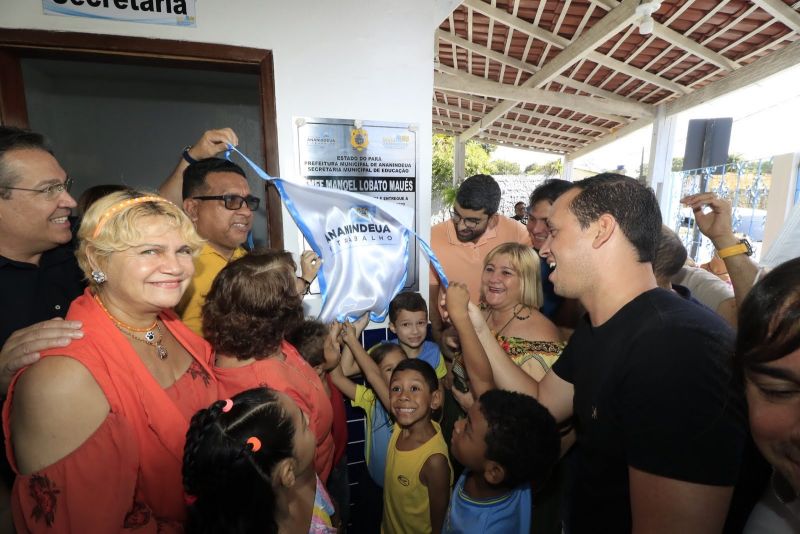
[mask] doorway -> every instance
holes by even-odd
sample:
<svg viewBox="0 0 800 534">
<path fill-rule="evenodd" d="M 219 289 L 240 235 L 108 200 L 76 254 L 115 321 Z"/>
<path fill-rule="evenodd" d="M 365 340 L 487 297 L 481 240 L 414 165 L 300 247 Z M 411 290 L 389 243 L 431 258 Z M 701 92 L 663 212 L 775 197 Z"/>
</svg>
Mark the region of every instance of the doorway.
<svg viewBox="0 0 800 534">
<path fill-rule="evenodd" d="M 240 148 L 273 175 L 278 175 L 277 141 L 272 56 L 268 50 L 163 40 L 74 33 L 3 29 L 0 33 L 0 123 L 34 129 L 49 137 L 62 164 L 76 180 L 75 194 L 94 184 L 113 183 L 155 189 L 172 170 L 183 147 L 196 141 L 205 129 L 232 126 L 240 138 Z M 266 208 L 254 222 L 255 243 L 283 249 L 283 234 L 280 199 L 274 187 L 251 175 L 251 189 L 262 197 Z"/>
</svg>

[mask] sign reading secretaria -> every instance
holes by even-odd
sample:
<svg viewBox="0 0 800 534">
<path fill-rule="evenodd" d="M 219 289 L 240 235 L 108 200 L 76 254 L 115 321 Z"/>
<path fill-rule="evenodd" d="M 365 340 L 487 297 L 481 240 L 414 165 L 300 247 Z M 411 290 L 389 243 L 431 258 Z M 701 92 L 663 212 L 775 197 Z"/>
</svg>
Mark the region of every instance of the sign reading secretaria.
<svg viewBox="0 0 800 534">
<path fill-rule="evenodd" d="M 45 14 L 125 21 L 154 24 L 185 26 L 195 26 L 195 0 L 42 0 Z"/>
</svg>

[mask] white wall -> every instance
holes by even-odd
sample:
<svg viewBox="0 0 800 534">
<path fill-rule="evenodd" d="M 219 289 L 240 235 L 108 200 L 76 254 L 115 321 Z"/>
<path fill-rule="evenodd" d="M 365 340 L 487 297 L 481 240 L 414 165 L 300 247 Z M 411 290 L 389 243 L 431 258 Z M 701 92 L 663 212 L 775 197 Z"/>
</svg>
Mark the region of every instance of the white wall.
<svg viewBox="0 0 800 534">
<path fill-rule="evenodd" d="M 273 50 L 278 136 L 281 177 L 294 179 L 296 154 L 293 139 L 293 117 L 300 116 L 365 119 L 419 124 L 418 192 L 430 192 L 431 146 L 431 106 L 433 51 L 434 4 L 431 0 L 407 0 L 391 2 L 383 0 L 302 0 L 280 1 L 250 0 L 197 0 L 197 28 L 188 28 L 44 15 L 40 0 L 0 0 L 0 27 L 108 34 L 236 45 Z M 418 193 L 418 228 L 421 236 L 429 236 L 430 194 Z M 284 210 L 284 236 L 287 249 L 298 251 L 300 244 L 297 231 Z M 421 276 L 421 293 L 427 295 L 427 276 Z M 421 259 L 420 272 L 426 273 L 427 263 Z"/>
</svg>

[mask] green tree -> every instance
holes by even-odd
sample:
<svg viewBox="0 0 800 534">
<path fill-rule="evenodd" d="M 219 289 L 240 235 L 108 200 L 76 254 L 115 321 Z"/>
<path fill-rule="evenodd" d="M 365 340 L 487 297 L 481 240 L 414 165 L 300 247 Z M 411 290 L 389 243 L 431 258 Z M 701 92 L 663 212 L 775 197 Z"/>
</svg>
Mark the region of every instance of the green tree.
<svg viewBox="0 0 800 534">
<path fill-rule="evenodd" d="M 527 166 L 523 172 L 527 175 L 543 175 L 547 179 L 563 176 L 563 161 L 559 158 L 543 164 L 538 164 L 534 163 Z"/>
<path fill-rule="evenodd" d="M 683 170 L 683 165 L 684 159 L 681 157 L 673 157 L 672 160 L 671 170 L 674 172 L 679 172 Z"/>
<path fill-rule="evenodd" d="M 490 174 L 495 175 L 517 175 L 521 174 L 520 166 L 518 163 L 505 160 L 496 160 L 490 162 Z"/>
<path fill-rule="evenodd" d="M 454 137 L 439 134 L 435 134 L 433 138 L 432 171 L 432 192 L 436 195 L 440 195 L 453 185 L 454 151 Z M 484 173 L 492 173 L 489 160 L 490 152 L 495 149 L 493 145 L 486 145 L 473 140 L 466 142 L 465 153 L 465 176 Z"/>
</svg>

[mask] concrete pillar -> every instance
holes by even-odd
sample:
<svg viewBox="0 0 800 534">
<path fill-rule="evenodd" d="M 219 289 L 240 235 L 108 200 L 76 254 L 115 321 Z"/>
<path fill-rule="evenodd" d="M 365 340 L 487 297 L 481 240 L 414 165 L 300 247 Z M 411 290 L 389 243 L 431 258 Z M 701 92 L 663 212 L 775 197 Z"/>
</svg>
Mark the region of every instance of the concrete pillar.
<svg viewBox="0 0 800 534">
<path fill-rule="evenodd" d="M 676 120 L 675 116 L 666 116 L 665 105 L 659 105 L 656 109 L 656 115 L 653 126 L 648 169 L 647 183 L 656 193 L 657 198 L 661 207 L 662 217 L 666 224 L 671 225 L 671 219 L 677 206 L 673 193 L 673 179 L 671 169 Z"/>
<path fill-rule="evenodd" d="M 573 181 L 573 175 L 574 161 L 567 156 L 565 156 L 563 162 L 563 172 L 562 179 L 569 181 Z"/>
<path fill-rule="evenodd" d="M 461 183 L 466 178 L 465 173 L 465 143 L 459 140 L 457 136 L 454 139 L 454 156 L 453 179 L 453 185 L 455 186 Z"/>
<path fill-rule="evenodd" d="M 761 258 L 774 242 L 783 226 L 794 204 L 798 181 L 798 166 L 800 166 L 800 153 L 789 153 L 773 157 L 773 166 L 771 182 L 767 205 L 767 210 L 762 247 Z"/>
</svg>

